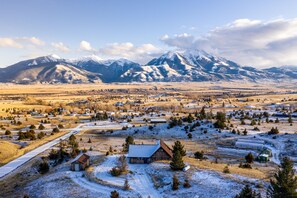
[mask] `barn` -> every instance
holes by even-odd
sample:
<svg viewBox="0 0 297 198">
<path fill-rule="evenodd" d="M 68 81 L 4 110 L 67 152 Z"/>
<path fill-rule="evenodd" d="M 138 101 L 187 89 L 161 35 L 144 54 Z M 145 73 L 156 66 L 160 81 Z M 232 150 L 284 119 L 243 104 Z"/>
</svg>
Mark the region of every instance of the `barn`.
<svg viewBox="0 0 297 198">
<path fill-rule="evenodd" d="M 160 160 L 168 160 L 172 159 L 173 155 L 172 150 L 167 146 L 163 140 L 159 140 L 156 144 L 137 144 L 129 145 L 129 150 L 127 158 L 128 158 L 129 163 L 134 163 L 145 164 Z"/>
</svg>

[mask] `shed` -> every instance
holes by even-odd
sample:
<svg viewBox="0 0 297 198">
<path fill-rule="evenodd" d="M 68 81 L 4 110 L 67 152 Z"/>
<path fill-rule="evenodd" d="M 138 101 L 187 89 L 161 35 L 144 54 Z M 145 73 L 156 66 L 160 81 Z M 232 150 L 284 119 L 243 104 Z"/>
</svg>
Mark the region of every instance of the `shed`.
<svg viewBox="0 0 297 198">
<path fill-rule="evenodd" d="M 86 169 L 90 164 L 90 156 L 84 153 L 79 155 L 71 162 L 71 170 L 74 171 L 81 171 Z"/>
</svg>

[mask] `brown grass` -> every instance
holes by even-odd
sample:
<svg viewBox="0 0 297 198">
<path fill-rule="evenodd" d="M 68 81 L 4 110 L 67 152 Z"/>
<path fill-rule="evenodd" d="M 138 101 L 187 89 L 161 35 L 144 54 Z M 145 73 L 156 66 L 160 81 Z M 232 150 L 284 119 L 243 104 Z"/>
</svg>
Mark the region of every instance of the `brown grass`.
<svg viewBox="0 0 297 198">
<path fill-rule="evenodd" d="M 262 170 L 258 170 L 254 168 L 252 169 L 247 169 L 239 168 L 237 164 L 233 164 L 235 165 L 230 165 L 228 166 L 231 173 L 232 174 L 236 174 L 241 175 L 247 177 L 260 179 L 267 180 L 269 176 L 268 173 L 269 172 L 265 172 Z M 184 162 L 201 169 L 213 170 L 214 171 L 223 172 L 223 170 L 226 165 L 227 164 L 216 163 L 218 164 L 205 160 L 201 161 L 194 158 L 186 157 L 184 157 Z"/>
<path fill-rule="evenodd" d="M 19 145 L 12 143 L 11 143 L 7 141 L 1 141 L 0 144 L 0 163 L 4 162 L 5 161 L 13 156 L 17 155 L 19 151 L 20 147 Z"/>
<path fill-rule="evenodd" d="M 51 135 L 40 140 L 36 140 L 31 143 L 27 146 L 23 148 L 15 150 L 11 145 L 13 145 L 13 144 L 8 142 L 3 144 L 9 146 L 8 149 L 4 148 L 2 148 L 2 145 L 0 141 L 0 165 L 3 165 L 17 158 L 34 149 L 57 138 L 67 133 L 65 130 L 64 132 L 60 132 L 53 135 Z M 5 158 L 1 158 L 1 154 L 3 150 L 3 157 L 4 156 L 8 156 Z M 8 152 L 8 154 L 4 153 L 4 152 Z M 9 150 L 12 149 L 12 151 Z"/>
</svg>

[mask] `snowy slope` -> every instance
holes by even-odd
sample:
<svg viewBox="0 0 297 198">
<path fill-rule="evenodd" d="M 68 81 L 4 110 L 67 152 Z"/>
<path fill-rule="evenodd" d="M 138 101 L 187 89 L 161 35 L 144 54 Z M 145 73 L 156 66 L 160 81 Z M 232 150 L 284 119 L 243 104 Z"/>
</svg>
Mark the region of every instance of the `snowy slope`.
<svg viewBox="0 0 297 198">
<path fill-rule="evenodd" d="M 271 81 L 293 79 L 297 79 L 297 67 L 292 66 L 274 67 L 262 70 L 247 66 L 242 66 L 225 58 L 212 55 L 200 50 L 186 50 L 182 51 L 170 51 L 158 57 L 153 59 L 144 65 L 125 59 L 111 60 L 105 60 L 95 55 L 69 60 L 61 58 L 56 55 L 45 56 L 23 61 L 2 69 L 0 67 L 0 82 L 32 83 L 37 82 L 80 83 L 102 81 L 107 83 L 114 82 L 149 82 L 160 81 L 164 82 L 195 81 L 230 81 L 235 80 L 254 81 L 254 82 L 266 80 Z"/>
</svg>

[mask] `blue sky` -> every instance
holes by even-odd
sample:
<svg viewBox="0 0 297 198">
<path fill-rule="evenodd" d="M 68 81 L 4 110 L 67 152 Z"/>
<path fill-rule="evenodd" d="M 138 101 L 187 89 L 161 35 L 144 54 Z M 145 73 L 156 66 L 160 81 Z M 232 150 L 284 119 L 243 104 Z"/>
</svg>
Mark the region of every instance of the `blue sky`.
<svg viewBox="0 0 297 198">
<path fill-rule="evenodd" d="M 295 47 L 290 46 L 297 43 L 297 33 L 294 34 L 297 23 L 296 18 L 297 2 L 293 0 L 278 1 L 270 0 L 190 0 L 152 0 L 148 1 L 134 0 L 110 0 L 106 1 L 94 0 L 8 0 L 0 0 L 0 68 L 25 59 L 54 53 L 66 58 L 75 58 L 94 54 L 102 58 L 118 58 L 123 57 L 143 63 L 167 50 L 178 49 L 198 48 L 236 61 L 244 65 L 252 65 L 260 67 L 287 64 L 297 64 L 294 53 Z M 289 55 L 284 59 L 284 54 Z"/>
</svg>

